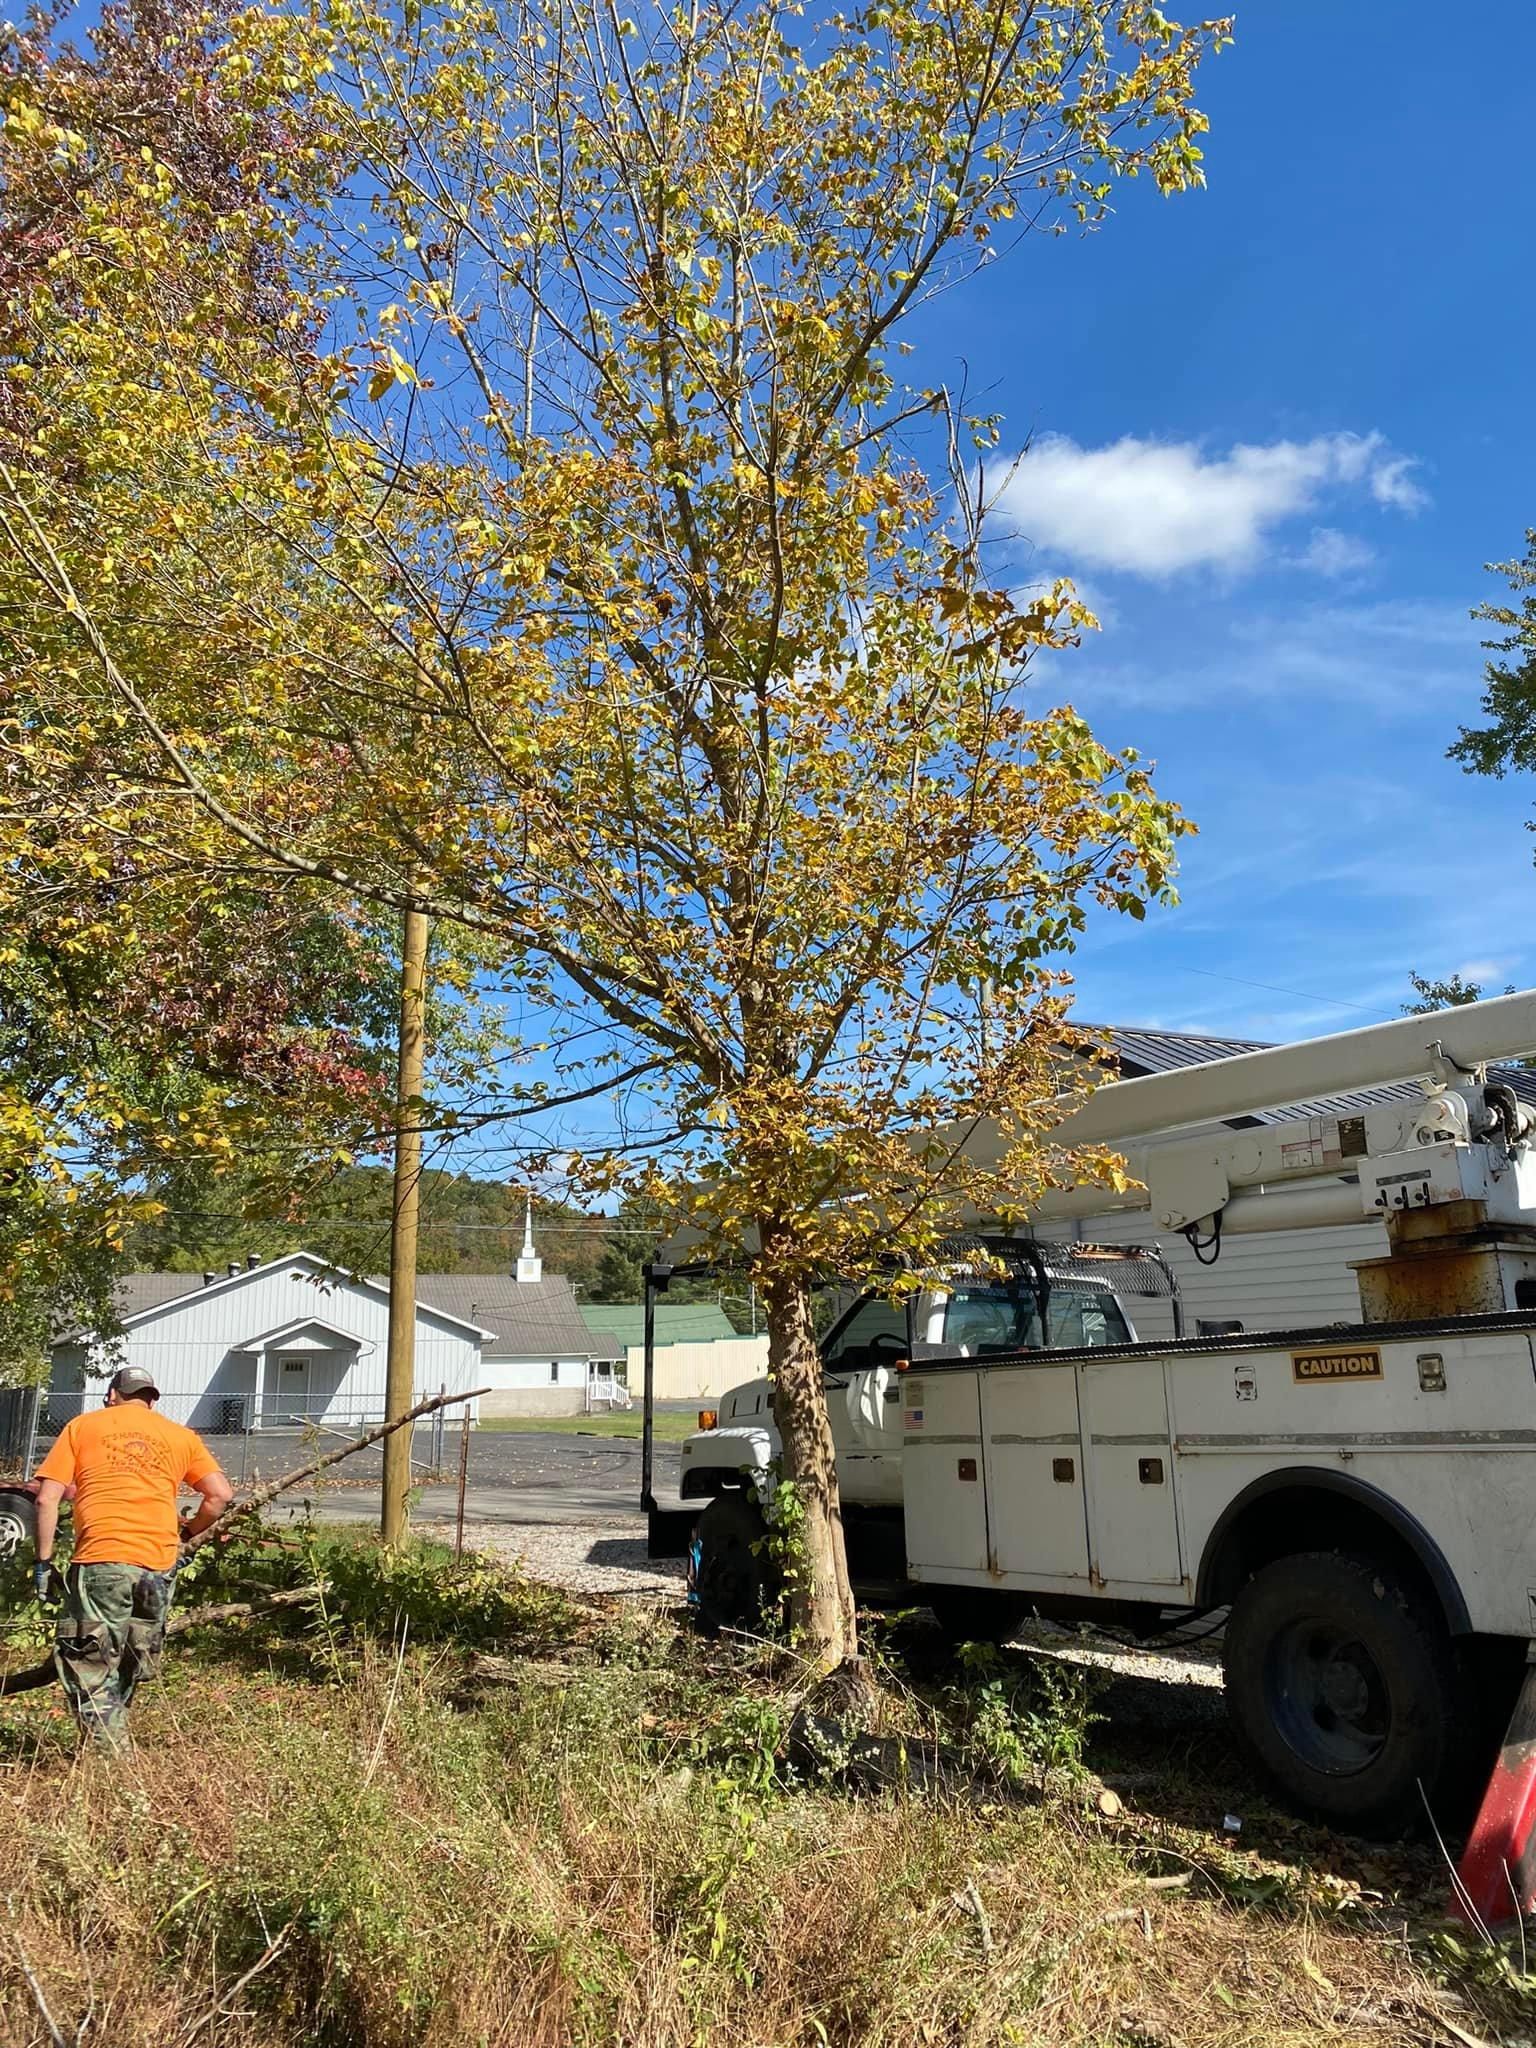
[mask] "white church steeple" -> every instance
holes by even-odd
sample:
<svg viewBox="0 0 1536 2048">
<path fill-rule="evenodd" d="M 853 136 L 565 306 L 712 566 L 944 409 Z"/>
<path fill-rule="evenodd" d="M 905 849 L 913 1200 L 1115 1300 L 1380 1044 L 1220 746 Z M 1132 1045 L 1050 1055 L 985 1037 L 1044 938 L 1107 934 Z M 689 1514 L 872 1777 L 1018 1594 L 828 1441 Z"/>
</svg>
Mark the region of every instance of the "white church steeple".
<svg viewBox="0 0 1536 2048">
<path fill-rule="evenodd" d="M 525 1232 L 523 1246 L 518 1258 L 515 1271 L 517 1281 L 521 1283 L 539 1283 L 542 1277 L 542 1261 L 535 1251 L 532 1235 L 531 1210 L 531 1194 L 525 1198 Z"/>
</svg>

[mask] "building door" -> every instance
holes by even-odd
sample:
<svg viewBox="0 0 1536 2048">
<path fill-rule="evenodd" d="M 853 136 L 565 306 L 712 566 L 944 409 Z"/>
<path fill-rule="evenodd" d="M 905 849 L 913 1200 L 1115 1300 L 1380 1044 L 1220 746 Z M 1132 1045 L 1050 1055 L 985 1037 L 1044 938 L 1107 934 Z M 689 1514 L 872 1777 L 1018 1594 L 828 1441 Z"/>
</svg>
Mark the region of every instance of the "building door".
<svg viewBox="0 0 1536 2048">
<path fill-rule="evenodd" d="M 294 1427 L 310 1419 L 311 1391 L 311 1360 L 306 1354 L 282 1354 L 274 1362 L 271 1422 L 276 1427 Z"/>
</svg>

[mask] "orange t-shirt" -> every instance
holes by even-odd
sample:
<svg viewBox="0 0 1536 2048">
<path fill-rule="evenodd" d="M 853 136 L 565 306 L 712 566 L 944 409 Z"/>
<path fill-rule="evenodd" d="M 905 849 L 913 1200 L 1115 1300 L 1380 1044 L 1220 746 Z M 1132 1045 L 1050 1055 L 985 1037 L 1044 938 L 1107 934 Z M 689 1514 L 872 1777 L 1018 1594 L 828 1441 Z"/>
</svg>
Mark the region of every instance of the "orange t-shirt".
<svg viewBox="0 0 1536 2048">
<path fill-rule="evenodd" d="M 74 1486 L 74 1563 L 123 1563 L 163 1572 L 174 1566 L 179 1548 L 177 1498 L 182 1484 L 192 1484 L 221 1469 L 195 1432 L 160 1415 L 142 1401 L 130 1400 L 84 1414 L 68 1422 L 36 1473 L 39 1478 Z"/>
</svg>

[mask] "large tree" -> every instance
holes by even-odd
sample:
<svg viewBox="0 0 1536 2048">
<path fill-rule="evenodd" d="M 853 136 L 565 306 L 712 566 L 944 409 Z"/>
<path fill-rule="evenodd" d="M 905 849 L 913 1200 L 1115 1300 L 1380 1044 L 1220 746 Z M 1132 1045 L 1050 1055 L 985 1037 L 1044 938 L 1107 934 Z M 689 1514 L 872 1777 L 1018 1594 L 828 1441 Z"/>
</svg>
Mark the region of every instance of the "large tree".
<svg viewBox="0 0 1536 2048">
<path fill-rule="evenodd" d="M 1500 777 L 1511 770 L 1529 771 L 1536 767 L 1536 527 L 1526 531 L 1526 551 L 1522 559 L 1488 564 L 1488 572 L 1506 581 L 1512 601 L 1487 602 L 1474 609 L 1473 618 L 1501 630 L 1483 644 L 1493 658 L 1485 664 L 1485 689 L 1481 707 L 1488 725 L 1463 729 L 1449 753 L 1471 772 Z"/>
<path fill-rule="evenodd" d="M 394 918 L 235 841 L 189 794 L 159 734 L 100 691 L 71 613 L 25 553 L 48 540 L 36 508 L 69 505 L 69 522 L 103 521 L 92 595 L 126 660 L 150 662 L 164 688 L 196 693 L 207 670 L 189 658 L 177 616 L 133 564 L 157 545 L 133 507 L 156 501 L 189 536 L 232 482 L 215 464 L 154 471 L 153 393 L 175 383 L 176 336 L 203 323 L 248 365 L 308 347 L 314 319 L 306 282 L 285 262 L 282 238 L 262 231 L 269 207 L 291 192 L 280 162 L 298 130 L 252 109 L 226 75 L 232 7 L 192 0 L 132 0 L 104 9 L 84 52 L 65 40 L 66 10 L 42 9 L 0 31 L 0 473 L 5 479 L 0 561 L 0 1021 L 0 1358 L 12 1369 L 41 1370 L 51 1327 L 65 1320 L 111 1329 L 113 1281 L 126 1255 L 175 1212 L 249 1210 L 253 1223 L 292 1211 L 356 1149 L 386 1140 L 392 1117 L 383 1081 L 395 1019 Z M 466 1061 L 485 1051 L 465 1006 L 476 963 L 443 927 L 435 967 L 436 1080 L 463 1097 Z M 223 782 L 250 781 L 254 757 L 228 719 L 199 731 L 202 772 Z M 345 772 L 336 756 L 307 758 L 302 787 L 267 785 L 261 805 L 313 807 Z M 93 377 L 113 396 L 96 410 L 85 393 Z M 277 559 L 265 571 L 281 584 L 291 568 Z"/>
<path fill-rule="evenodd" d="M 1411 971 L 1409 979 L 1415 993 L 1415 1000 L 1402 1006 L 1403 1015 L 1427 1015 L 1448 1008 L 1465 1006 L 1482 1000 L 1487 992 L 1482 983 L 1466 979 L 1459 971 L 1454 971 L 1444 979 L 1433 979 Z M 1502 993 L 1509 994 L 1515 992 L 1511 986 L 1506 986 Z"/>
<path fill-rule="evenodd" d="M 911 1269 L 958 1215 L 1022 1208 L 1051 1177 L 1113 1168 L 1050 1153 L 1066 1031 L 1062 965 L 1094 908 L 1136 915 L 1165 892 L 1180 820 L 1132 753 L 1104 748 L 1071 710 L 1030 709 L 1025 670 L 1036 649 L 1069 647 L 1087 620 L 1065 587 L 1022 597 L 988 567 L 987 459 L 996 431 L 944 389 L 899 381 L 900 323 L 1011 242 L 1105 219 L 1115 181 L 1144 173 L 1167 193 L 1199 181 L 1194 68 L 1223 25 L 1186 29 L 1128 0 L 894 0 L 842 18 L 759 2 L 638 15 L 476 0 L 394 14 L 323 0 L 313 10 L 232 20 L 220 89 L 237 92 L 256 136 L 284 130 L 283 190 L 244 210 L 181 189 L 163 166 L 80 194 L 69 246 L 83 313 L 34 292 L 25 309 L 37 457 L 0 473 L 0 515 L 39 624 L 71 657 L 28 675 L 59 725 L 109 716 L 157 755 L 189 808 L 246 854 L 387 906 L 419 902 L 502 945 L 560 1066 L 559 1093 L 610 1090 L 617 1112 L 582 1147 L 588 1182 L 637 1192 L 722 1252 L 751 1247 L 767 1312 L 786 1474 L 805 1510 L 794 1612 L 811 1653 L 834 1662 L 855 1639 L 809 1302 L 821 1273 Z M 267 274 L 312 281 L 278 325 L 216 281 Z M 988 1117 L 1005 1132 L 1003 1168 L 984 1170 L 954 1133 Z M 63 492 L 37 482 L 66 457 L 76 470 Z"/>
</svg>

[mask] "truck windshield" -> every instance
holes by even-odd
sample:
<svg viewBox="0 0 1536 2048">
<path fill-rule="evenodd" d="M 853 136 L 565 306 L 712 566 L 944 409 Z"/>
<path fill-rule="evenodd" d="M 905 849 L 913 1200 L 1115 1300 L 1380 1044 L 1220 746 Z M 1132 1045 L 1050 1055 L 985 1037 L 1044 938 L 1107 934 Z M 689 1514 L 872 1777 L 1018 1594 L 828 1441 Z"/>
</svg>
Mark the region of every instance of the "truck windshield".
<svg viewBox="0 0 1536 2048">
<path fill-rule="evenodd" d="M 1106 1290 L 1061 1284 L 1053 1285 L 1048 1296 L 1048 1331 L 1042 1339 L 1036 1295 L 1028 1285 L 980 1281 L 959 1283 L 951 1290 L 930 1294 L 921 1305 L 918 1319 L 926 1350 L 977 1357 L 1026 1349 L 1100 1347 L 1130 1342 L 1129 1331 L 1116 1299 Z"/>
</svg>

